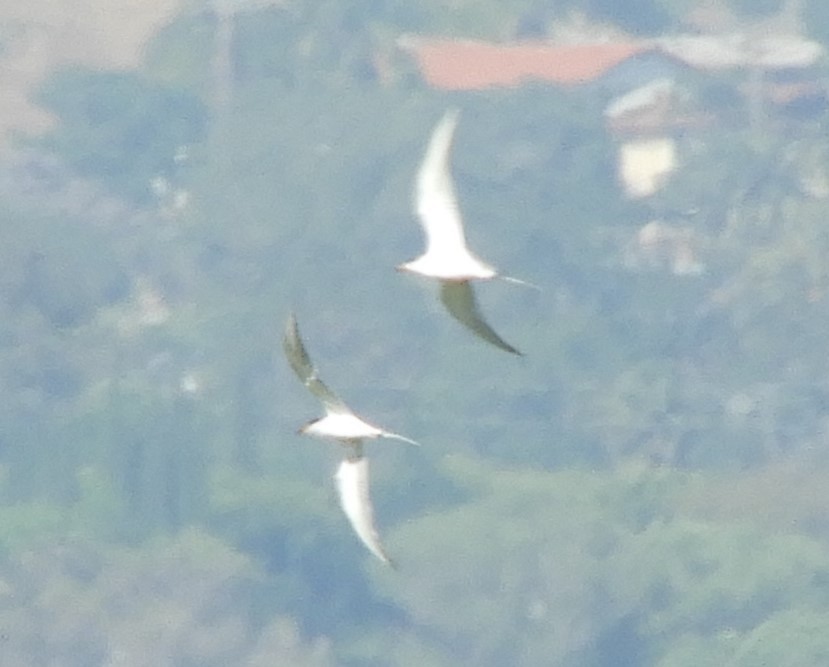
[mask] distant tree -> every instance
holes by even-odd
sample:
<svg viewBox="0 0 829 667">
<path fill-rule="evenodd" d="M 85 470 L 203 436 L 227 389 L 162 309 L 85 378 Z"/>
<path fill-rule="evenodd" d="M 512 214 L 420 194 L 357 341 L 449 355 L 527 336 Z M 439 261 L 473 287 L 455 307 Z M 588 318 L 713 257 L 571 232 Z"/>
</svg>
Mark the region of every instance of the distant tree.
<svg viewBox="0 0 829 667">
<path fill-rule="evenodd" d="M 176 538 L 143 548 L 119 549 L 80 541 L 75 536 L 70 544 L 44 543 L 24 557 L 10 556 L 0 561 L 0 571 L 9 594 L 0 604 L 0 631 L 4 636 L 3 658 L 17 665 L 60 663 L 69 667 L 110 664 L 201 665 L 208 667 L 231 664 L 258 666 L 281 664 L 302 667 L 327 667 L 333 664 L 330 648 L 324 640 L 307 641 L 290 617 L 269 615 L 258 602 L 262 574 L 250 559 L 204 533 L 189 530 Z"/>
<path fill-rule="evenodd" d="M 657 0 L 588 0 L 588 11 L 598 18 L 613 22 L 625 29 L 635 34 L 655 34 L 661 32 L 671 24 L 672 17 Z"/>
<path fill-rule="evenodd" d="M 227 542 L 259 562 L 281 595 L 272 601 L 272 609 L 297 619 L 304 631 L 314 635 L 345 637 L 363 624 L 397 614 L 372 588 L 360 562 L 367 556 L 352 534 L 336 503 L 333 488 L 312 479 L 291 479 L 288 475 L 271 474 L 255 477 L 220 468 L 214 476 L 213 501 L 207 525 Z M 351 617 L 349 611 L 358 610 L 358 618 Z"/>
<path fill-rule="evenodd" d="M 209 99 L 215 82 L 212 78 L 211 59 L 214 55 L 214 36 L 218 25 L 215 13 L 202 9 L 196 12 L 183 12 L 167 25 L 162 27 L 149 41 L 144 52 L 144 71 L 154 80 L 199 94 L 201 99 Z"/>
<path fill-rule="evenodd" d="M 822 43 L 825 47 L 829 45 L 829 4 L 820 0 L 805 0 L 802 11 L 803 24 L 808 35 Z"/>
<path fill-rule="evenodd" d="M 785 0 L 730 0 L 731 8 L 738 14 L 745 17 L 761 17 L 779 13 L 783 6 Z"/>
<path fill-rule="evenodd" d="M 383 581 L 383 587 L 436 644 L 458 660 L 463 656 L 482 666 L 497 666 L 507 662 L 525 665 L 572 664 L 641 664 L 646 648 L 628 619 L 629 603 L 608 597 L 608 558 L 619 549 L 626 533 L 634 534 L 663 510 L 665 487 L 658 482 L 605 484 L 600 476 L 576 473 L 544 474 L 489 471 L 459 457 L 450 464 L 458 478 L 475 489 L 471 498 L 460 506 L 412 520 L 392 535 L 391 543 L 409 554 L 404 575 L 392 586 Z"/>
<path fill-rule="evenodd" d="M 152 195 L 150 183 L 157 176 L 167 176 L 176 168 L 175 157 L 178 147 L 200 141 L 204 136 L 207 118 L 204 106 L 196 95 L 150 81 L 135 73 L 98 72 L 74 68 L 56 73 L 42 85 L 36 100 L 60 118 L 60 125 L 37 143 L 54 152 L 80 175 L 97 179 L 118 194 L 140 203 L 148 201 Z"/>
<path fill-rule="evenodd" d="M 391 545 L 410 554 L 407 566 L 393 586 L 383 581 L 381 585 L 438 646 L 452 655 L 473 656 L 477 665 L 502 665 L 507 656 L 523 665 L 569 664 L 686 666 L 723 664 L 724 656 L 739 665 L 763 664 L 763 660 L 749 661 L 748 656 L 775 656 L 768 663 L 776 665 L 785 648 L 786 630 L 803 639 L 803 646 L 789 646 L 791 664 L 808 666 L 828 645 L 818 629 L 829 608 L 829 571 L 826 546 L 821 541 L 797 535 L 769 533 L 753 525 L 699 521 L 681 514 L 676 493 L 693 486 L 691 478 L 629 466 L 611 475 L 569 472 L 555 474 L 490 470 L 459 458 L 450 463 L 458 479 L 475 489 L 471 497 L 460 506 L 413 520 L 392 534 Z"/>
<path fill-rule="evenodd" d="M 829 661 L 829 638 L 825 631 L 829 618 L 829 613 L 824 609 L 819 611 L 805 607 L 795 607 L 776 614 L 744 636 L 730 662 L 735 667 L 748 667 L 765 664 L 785 664 L 794 667 L 809 667 Z"/>
</svg>

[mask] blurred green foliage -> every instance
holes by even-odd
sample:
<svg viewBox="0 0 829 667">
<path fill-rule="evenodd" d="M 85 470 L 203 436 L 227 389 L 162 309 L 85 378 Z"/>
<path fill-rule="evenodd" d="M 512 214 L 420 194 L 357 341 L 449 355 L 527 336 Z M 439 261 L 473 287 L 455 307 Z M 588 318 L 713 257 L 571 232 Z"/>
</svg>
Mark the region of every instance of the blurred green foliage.
<svg viewBox="0 0 829 667">
<path fill-rule="evenodd" d="M 203 137 L 207 120 L 204 106 L 197 97 L 185 91 L 149 81 L 135 73 L 96 72 L 80 69 L 70 69 L 53 75 L 40 92 L 37 102 L 61 118 L 61 126 L 42 139 L 42 148 L 58 153 L 78 175 L 99 179 L 115 193 L 145 204 L 151 198 L 150 181 L 157 176 L 168 176 L 175 168 L 174 158 L 177 148 L 197 141 Z"/>
<path fill-rule="evenodd" d="M 814 665 L 826 662 L 829 603 L 829 547 L 826 542 L 828 392 L 825 185 L 829 148 L 821 123 L 771 117 L 762 132 L 743 121 L 742 97 L 730 83 L 693 81 L 699 106 L 722 120 L 677 137 L 682 166 L 663 190 L 645 202 L 626 199 L 615 168 L 620 139 L 605 130 L 603 93 L 543 87 L 449 94 L 427 90 L 411 75 L 380 76 L 375 57 L 394 53 L 393 38 L 406 30 L 506 38 L 539 3 L 523 2 L 508 11 L 495 3 L 392 2 L 253 5 L 222 19 L 198 4 L 157 34 L 140 73 L 61 71 L 44 84 L 39 98 L 61 121 L 27 156 L 22 174 L 3 164 L 0 194 L 0 392 L 0 652 L 3 664 L 40 665 L 59 654 L 66 664 L 439 666 L 452 665 Z M 453 153 L 453 171 L 471 245 L 499 268 L 543 286 L 539 293 L 500 283 L 479 286 L 480 304 L 496 329 L 528 354 L 516 360 L 476 340 L 443 313 L 431 285 L 394 274 L 393 266 L 418 254 L 422 240 L 410 206 L 413 176 L 433 124 L 449 105 L 463 108 Z M 423 441 L 421 449 L 371 442 L 372 491 L 381 533 L 401 569 L 386 571 L 366 554 L 339 511 L 330 478 L 341 451 L 293 434 L 320 410 L 280 358 L 279 332 L 293 309 L 324 379 L 370 419 Z M 676 25 L 688 2 L 580 3 L 557 3 L 553 15 L 581 8 L 645 33 Z M 666 228 L 688 241 L 697 265 L 685 273 L 643 241 L 643 231 Z M 214 96 L 220 21 L 231 21 L 229 99 Z"/>
<path fill-rule="evenodd" d="M 829 43 L 829 21 L 829 8 L 819 0 L 805 0 L 803 7 L 803 11 L 804 25 L 809 35 L 820 42 L 825 46 Z"/>
</svg>

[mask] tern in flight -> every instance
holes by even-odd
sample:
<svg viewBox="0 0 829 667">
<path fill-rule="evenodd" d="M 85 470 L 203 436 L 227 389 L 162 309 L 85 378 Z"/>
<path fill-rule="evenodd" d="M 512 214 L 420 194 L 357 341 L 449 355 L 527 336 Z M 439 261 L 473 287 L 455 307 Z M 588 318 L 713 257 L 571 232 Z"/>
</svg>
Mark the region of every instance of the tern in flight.
<svg viewBox="0 0 829 667">
<path fill-rule="evenodd" d="M 391 566 L 392 562 L 383 549 L 375 526 L 369 491 L 369 463 L 363 452 L 363 440 L 383 437 L 400 440 L 415 445 L 420 444 L 406 437 L 380 428 L 361 419 L 331 390 L 320 379 L 301 339 L 296 318 L 290 315 L 283 340 L 284 351 L 293 370 L 310 392 L 320 400 L 325 410 L 325 416 L 311 421 L 299 429 L 299 433 L 336 440 L 348 449 L 334 477 L 336 482 L 340 504 L 353 529 L 365 546 L 378 558 Z"/>
<path fill-rule="evenodd" d="M 498 273 L 496 269 L 476 256 L 467 246 L 460 212 L 449 167 L 449 156 L 453 135 L 458 121 L 459 110 L 453 109 L 446 112 L 433 131 L 425 156 L 417 174 L 415 193 L 415 208 L 425 234 L 426 250 L 420 257 L 395 267 L 400 271 L 406 271 L 440 280 L 440 299 L 450 314 L 479 337 L 504 350 L 518 355 L 522 353 L 502 339 L 483 318 L 478 308 L 471 284 L 472 280 L 490 280 L 495 278 L 536 288 L 531 283 Z"/>
</svg>

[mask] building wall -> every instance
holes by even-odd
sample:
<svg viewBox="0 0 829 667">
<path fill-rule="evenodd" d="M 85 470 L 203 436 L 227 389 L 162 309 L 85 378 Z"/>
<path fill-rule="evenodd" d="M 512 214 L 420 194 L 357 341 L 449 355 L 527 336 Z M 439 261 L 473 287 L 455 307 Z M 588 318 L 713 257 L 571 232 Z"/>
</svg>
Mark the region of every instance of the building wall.
<svg viewBox="0 0 829 667">
<path fill-rule="evenodd" d="M 627 196 L 636 199 L 651 196 L 663 186 L 672 172 L 677 168 L 677 152 L 676 143 L 673 138 L 665 136 L 637 138 L 626 141 L 619 147 L 618 164 L 619 178 Z"/>
</svg>

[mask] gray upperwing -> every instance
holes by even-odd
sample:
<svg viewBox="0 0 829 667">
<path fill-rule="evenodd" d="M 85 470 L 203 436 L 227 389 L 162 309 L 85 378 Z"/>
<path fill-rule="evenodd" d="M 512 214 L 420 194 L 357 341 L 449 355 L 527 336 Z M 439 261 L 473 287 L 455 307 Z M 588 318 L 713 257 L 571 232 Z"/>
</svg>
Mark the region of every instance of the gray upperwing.
<svg viewBox="0 0 829 667">
<path fill-rule="evenodd" d="M 331 390 L 320 379 L 300 336 L 298 325 L 295 316 L 291 314 L 288 320 L 283 340 L 283 349 L 291 367 L 309 391 L 321 401 L 327 410 L 332 412 L 353 414 L 346 404 Z"/>
<path fill-rule="evenodd" d="M 499 348 L 516 355 L 523 356 L 521 352 L 502 339 L 489 325 L 480 314 L 472 287 L 468 281 L 441 281 L 440 298 L 450 315 L 467 327 L 476 335 Z"/>
<path fill-rule="evenodd" d="M 385 563 L 393 566 L 392 562 L 382 547 L 379 536 L 374 524 L 374 519 L 369 490 L 369 468 L 368 459 L 362 455 L 362 446 L 358 444 L 354 451 L 346 458 L 342 460 L 335 475 L 340 504 L 354 531 L 366 547 L 379 559 Z"/>
</svg>

